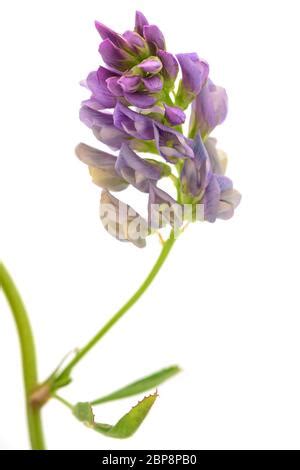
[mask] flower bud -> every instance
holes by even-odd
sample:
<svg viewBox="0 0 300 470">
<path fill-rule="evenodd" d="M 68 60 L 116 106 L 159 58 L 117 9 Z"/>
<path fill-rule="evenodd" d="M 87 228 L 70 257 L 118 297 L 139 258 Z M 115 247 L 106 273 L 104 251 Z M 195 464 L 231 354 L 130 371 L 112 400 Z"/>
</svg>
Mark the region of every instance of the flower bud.
<svg viewBox="0 0 300 470">
<path fill-rule="evenodd" d="M 213 129 L 224 121 L 226 117 L 228 108 L 228 102 L 226 90 L 224 88 L 216 86 L 209 78 L 206 83 L 192 104 L 192 110 L 190 122 L 190 134 L 193 138 L 199 130 L 203 138 L 210 134 Z"/>
<path fill-rule="evenodd" d="M 207 80 L 209 72 L 209 68 L 208 64 L 204 60 L 200 59 L 196 53 L 186 53 L 184 54 L 177 54 L 177 58 L 179 62 L 181 68 L 182 76 L 177 94 L 176 100 L 176 104 L 185 109 L 193 100 L 200 92 Z"/>
</svg>

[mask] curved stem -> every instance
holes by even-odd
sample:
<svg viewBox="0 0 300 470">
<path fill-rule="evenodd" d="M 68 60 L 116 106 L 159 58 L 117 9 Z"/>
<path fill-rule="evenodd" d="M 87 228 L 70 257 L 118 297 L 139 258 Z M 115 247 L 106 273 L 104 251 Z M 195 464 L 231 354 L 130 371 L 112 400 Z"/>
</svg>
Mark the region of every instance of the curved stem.
<svg viewBox="0 0 300 470">
<path fill-rule="evenodd" d="M 0 261 L 0 287 L 2 287 L 13 314 L 17 329 L 20 344 L 22 360 L 24 381 L 28 429 L 32 450 L 43 450 L 45 447 L 44 443 L 41 419 L 40 413 L 40 409 L 32 407 L 30 403 L 30 395 L 38 385 L 37 372 L 37 365 L 35 349 L 31 326 L 23 302 L 15 285 L 4 265 Z"/>
<path fill-rule="evenodd" d="M 156 276 L 163 264 L 176 240 L 173 229 L 171 234 L 164 244 L 160 254 L 156 262 L 148 275 L 137 291 L 133 295 L 115 314 L 98 332 L 84 347 L 80 349 L 76 356 L 71 361 L 60 373 L 56 380 L 58 384 L 63 376 L 68 376 L 74 367 L 93 347 L 121 318 L 137 301 L 148 288 Z"/>
</svg>

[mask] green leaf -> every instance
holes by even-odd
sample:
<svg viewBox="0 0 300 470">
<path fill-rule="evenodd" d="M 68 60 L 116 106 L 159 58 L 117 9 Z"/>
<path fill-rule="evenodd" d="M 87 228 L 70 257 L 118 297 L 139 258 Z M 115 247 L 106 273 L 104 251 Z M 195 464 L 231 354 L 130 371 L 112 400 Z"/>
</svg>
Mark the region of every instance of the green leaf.
<svg viewBox="0 0 300 470">
<path fill-rule="evenodd" d="M 142 423 L 153 405 L 158 395 L 156 393 L 146 397 L 135 406 L 114 425 L 105 424 L 101 423 L 97 423 L 94 421 L 94 417 L 91 405 L 88 403 L 78 403 L 74 408 L 74 415 L 87 426 L 102 434 L 103 434 L 109 437 L 122 439 L 127 438 L 133 435 Z"/>
<path fill-rule="evenodd" d="M 147 397 L 146 397 L 135 406 L 126 414 L 113 426 L 111 426 L 99 423 L 95 423 L 95 430 L 110 437 L 122 439 L 123 438 L 127 438 L 133 435 L 142 423 L 153 405 L 158 395 L 156 393 Z"/>
<path fill-rule="evenodd" d="M 177 366 L 173 366 L 166 368 L 159 371 L 141 379 L 130 384 L 108 395 L 102 397 L 91 402 L 92 405 L 96 405 L 110 401 L 120 399 L 138 394 L 149 390 L 155 388 L 159 385 L 179 372 L 180 372 L 180 368 Z"/>
</svg>

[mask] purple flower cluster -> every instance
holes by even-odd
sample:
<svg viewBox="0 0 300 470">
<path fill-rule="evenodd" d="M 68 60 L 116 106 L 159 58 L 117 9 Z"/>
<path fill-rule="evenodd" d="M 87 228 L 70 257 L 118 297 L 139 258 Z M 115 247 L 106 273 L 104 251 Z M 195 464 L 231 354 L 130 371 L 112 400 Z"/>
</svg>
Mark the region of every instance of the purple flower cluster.
<svg viewBox="0 0 300 470">
<path fill-rule="evenodd" d="M 137 12 L 134 31 L 127 31 L 121 35 L 98 22 L 94 23 L 102 39 L 99 50 L 105 65 L 90 73 L 83 83 L 91 93 L 90 98 L 82 103 L 80 118 L 93 132 L 96 138 L 118 153 L 114 155 L 80 143 L 76 150 L 77 156 L 88 166 L 94 183 L 103 188 L 101 204 L 111 205 L 119 216 L 120 206 L 125 207 L 127 216 L 117 222 L 106 212 L 101 214 L 101 218 L 109 233 L 114 222 L 113 236 L 121 240 L 130 241 L 140 247 L 145 246 L 145 237 L 167 223 L 174 227 L 175 222 L 180 225 L 186 220 L 191 221 L 199 219 L 214 222 L 217 218 L 226 219 L 231 217 L 240 200 L 240 195 L 233 187 L 231 180 L 224 175 L 226 167 L 226 155 L 216 148 L 216 140 L 209 136 L 213 129 L 224 121 L 227 113 L 227 95 L 224 89 L 215 85 L 209 77 L 209 65 L 195 53 L 180 54 L 174 55 L 167 51 L 164 36 L 158 27 L 150 24 L 142 13 Z M 130 185 L 149 195 L 148 216 L 147 221 L 133 209 L 121 202 L 110 193 L 126 189 Z M 170 178 L 175 185 L 177 193 L 176 199 L 159 187 L 162 178 Z M 183 125 L 186 119 L 185 110 L 191 104 L 188 138 L 183 133 Z M 192 207 L 188 217 L 183 210 L 183 217 L 178 216 L 181 208 Z M 152 154 L 152 158 L 141 157 L 137 152 Z M 201 213 L 195 210 L 198 205 L 203 209 Z"/>
</svg>

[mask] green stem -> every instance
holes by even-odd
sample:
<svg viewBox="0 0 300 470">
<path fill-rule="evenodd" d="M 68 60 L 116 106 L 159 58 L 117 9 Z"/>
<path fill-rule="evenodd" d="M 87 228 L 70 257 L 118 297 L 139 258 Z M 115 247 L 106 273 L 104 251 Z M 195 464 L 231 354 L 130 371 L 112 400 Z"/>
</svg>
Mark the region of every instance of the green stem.
<svg viewBox="0 0 300 470">
<path fill-rule="evenodd" d="M 39 407 L 33 408 L 30 403 L 30 398 L 31 394 L 38 385 L 37 370 L 37 365 L 35 349 L 31 326 L 23 302 L 17 289 L 13 281 L 8 272 L 2 263 L 0 263 L 0 287 L 2 287 L 13 314 L 17 329 L 20 344 L 22 360 L 24 381 L 28 429 L 32 450 L 41 450 L 45 449 L 40 411 Z"/>
<path fill-rule="evenodd" d="M 57 394 L 54 394 L 51 396 L 66 406 L 71 410 L 73 411 L 74 407 L 74 406 L 65 399 Z"/>
<path fill-rule="evenodd" d="M 98 332 L 84 347 L 80 349 L 76 356 L 71 361 L 62 371 L 56 379 L 57 384 L 64 377 L 68 376 L 73 368 L 98 342 L 122 317 L 137 301 L 148 288 L 161 268 L 176 240 L 173 229 L 170 236 L 164 244 L 161 252 L 156 262 L 148 275 L 137 291 L 133 295 L 115 314 Z"/>
</svg>

